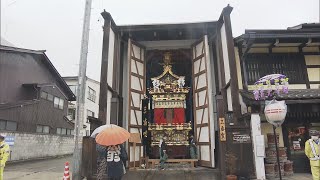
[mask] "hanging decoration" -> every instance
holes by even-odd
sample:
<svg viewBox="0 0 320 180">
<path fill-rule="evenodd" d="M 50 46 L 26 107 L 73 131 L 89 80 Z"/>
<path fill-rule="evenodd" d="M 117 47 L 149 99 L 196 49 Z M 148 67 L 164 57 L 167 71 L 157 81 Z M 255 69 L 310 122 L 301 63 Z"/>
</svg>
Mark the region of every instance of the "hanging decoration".
<svg viewBox="0 0 320 180">
<path fill-rule="evenodd" d="M 274 97 L 279 95 L 282 93 L 287 94 L 288 92 L 289 81 L 288 83 L 289 77 L 288 79 L 285 75 L 279 74 L 269 74 L 271 75 L 267 75 L 261 78 L 256 82 L 255 83 L 255 88 L 253 92 L 254 98 L 257 100 L 264 100 L 270 98 L 274 98 Z"/>
<path fill-rule="evenodd" d="M 284 121 L 287 113 L 287 106 L 285 103 L 285 101 L 278 101 L 274 99 L 271 101 L 266 101 L 265 104 L 266 104 L 264 112 L 266 118 L 269 123 L 279 128 Z"/>
</svg>

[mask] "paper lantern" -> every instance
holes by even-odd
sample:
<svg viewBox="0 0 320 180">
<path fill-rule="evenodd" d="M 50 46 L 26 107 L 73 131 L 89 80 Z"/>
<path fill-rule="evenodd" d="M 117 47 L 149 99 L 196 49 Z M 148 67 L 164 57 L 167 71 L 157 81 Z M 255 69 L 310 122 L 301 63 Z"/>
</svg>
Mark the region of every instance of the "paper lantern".
<svg viewBox="0 0 320 180">
<path fill-rule="evenodd" d="M 281 101 L 273 100 L 271 101 L 266 101 L 266 104 L 264 112 L 266 117 L 267 121 L 273 125 L 278 126 L 276 127 L 282 126 L 280 125 L 284 122 L 287 112 L 287 106 L 285 103 L 285 101 Z"/>
</svg>

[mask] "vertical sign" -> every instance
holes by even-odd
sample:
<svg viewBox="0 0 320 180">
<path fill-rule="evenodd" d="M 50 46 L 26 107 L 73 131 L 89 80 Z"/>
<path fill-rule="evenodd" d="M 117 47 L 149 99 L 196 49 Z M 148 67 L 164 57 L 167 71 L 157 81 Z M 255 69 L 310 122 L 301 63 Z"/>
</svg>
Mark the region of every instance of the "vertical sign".
<svg viewBox="0 0 320 180">
<path fill-rule="evenodd" d="M 144 146 L 145 144 L 145 147 L 148 143 L 148 122 L 149 124 L 148 119 L 148 111 L 149 113 L 148 105 L 149 99 L 147 98 L 143 99 L 142 100 L 142 111 L 143 109 L 142 114 L 142 142 Z"/>
<path fill-rule="evenodd" d="M 219 118 L 219 122 L 220 134 L 220 141 L 226 141 L 226 136 L 225 123 L 225 119 L 223 118 Z"/>
</svg>

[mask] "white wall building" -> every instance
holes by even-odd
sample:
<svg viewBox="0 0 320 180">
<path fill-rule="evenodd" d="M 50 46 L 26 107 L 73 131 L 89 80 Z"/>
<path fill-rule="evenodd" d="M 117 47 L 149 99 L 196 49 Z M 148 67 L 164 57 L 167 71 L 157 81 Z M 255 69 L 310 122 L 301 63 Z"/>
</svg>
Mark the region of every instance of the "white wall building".
<svg viewBox="0 0 320 180">
<path fill-rule="evenodd" d="M 82 131 L 83 135 L 89 136 L 90 134 L 90 124 L 87 119 L 90 115 L 92 117 L 98 118 L 99 108 L 99 100 L 100 82 L 94 80 L 87 77 L 86 84 L 85 96 L 84 115 L 83 123 L 86 128 Z M 70 77 L 63 77 L 63 78 L 66 82 L 75 95 L 77 96 L 76 92 L 78 79 L 78 76 L 72 76 Z M 76 105 L 76 101 L 72 101 L 74 102 L 69 102 L 68 109 L 68 118 L 73 121 L 75 120 Z"/>
</svg>

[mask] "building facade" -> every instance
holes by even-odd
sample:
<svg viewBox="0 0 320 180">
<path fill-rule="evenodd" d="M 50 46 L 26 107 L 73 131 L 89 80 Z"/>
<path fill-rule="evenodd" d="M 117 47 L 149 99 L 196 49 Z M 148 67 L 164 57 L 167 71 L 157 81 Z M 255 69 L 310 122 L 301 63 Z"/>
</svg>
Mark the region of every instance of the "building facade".
<svg viewBox="0 0 320 180">
<path fill-rule="evenodd" d="M 298 120 L 305 110 L 300 109 L 298 114 L 296 110 L 301 106 L 305 107 L 310 117 L 316 118 L 311 122 L 317 122 L 316 113 L 310 113 L 317 110 L 319 97 L 318 88 L 320 82 L 318 78 L 319 31 L 297 29 L 278 31 L 247 31 L 243 36 L 233 39 L 230 15 L 233 7 L 226 6 L 217 21 L 198 23 L 166 24 L 117 26 L 108 12 L 101 13 L 105 20 L 101 67 L 99 115 L 98 121 L 103 124 L 117 124 L 127 129 L 131 133 L 139 133 L 144 138 L 144 129 L 145 116 L 141 101 L 147 98 L 152 99 L 148 91 L 157 87 L 151 79 L 162 74 L 164 54 L 169 52 L 172 56 L 172 71 L 179 76 L 185 76 L 185 85 L 190 88 L 190 92 L 186 96 L 186 107 L 185 120 L 193 125 L 190 133 L 194 136 L 199 154 L 198 159 L 198 165 L 207 167 L 219 168 L 222 176 L 233 175 L 261 179 L 265 178 L 264 155 L 257 153 L 257 149 L 265 148 L 265 144 L 261 145 L 257 135 L 268 135 L 271 127 L 264 119 L 262 102 L 255 101 L 250 84 L 268 73 L 285 73 L 289 77 L 291 94 L 279 99 L 286 99 L 288 103 L 301 105 L 290 105 L 288 117 L 295 116 Z M 139 151 L 133 152 L 133 143 L 128 142 L 127 146 L 129 157 L 129 167 L 139 164 L 142 157 L 149 155 L 146 149 L 137 143 Z M 150 100 L 148 109 L 150 112 L 147 118 L 148 123 L 156 122 L 152 100 Z M 284 129 L 279 129 L 281 146 L 286 144 Z M 253 130 L 253 120 L 257 114 L 259 122 Z M 164 94 L 161 100 L 166 101 Z M 292 124 L 298 124 L 291 120 Z"/>
<path fill-rule="evenodd" d="M 267 122 L 263 112 L 264 106 L 264 101 L 256 101 L 252 91 L 255 87 L 254 83 L 260 78 L 269 74 L 285 74 L 289 79 L 289 90 L 288 94 L 283 94 L 277 97 L 277 100 L 285 100 L 288 110 L 285 121 L 281 128 L 276 129 L 279 136 L 280 148 L 284 149 L 289 160 L 293 161 L 293 168 L 294 172 L 309 172 L 310 168 L 309 161 L 304 152 L 305 141 L 310 138 L 309 133 L 309 128 L 315 128 L 320 129 L 320 49 L 320 24 L 303 24 L 283 30 L 246 30 L 245 34 L 235 38 L 235 48 L 238 77 L 243 114 L 259 114 L 261 121 L 261 134 L 264 135 L 266 151 L 266 161 L 269 157 L 268 140 L 268 135 L 273 134 L 272 125 Z"/>
<path fill-rule="evenodd" d="M 226 6 L 217 21 L 197 23 L 165 24 L 124 26 L 117 26 L 108 12 L 103 12 L 102 15 L 105 19 L 101 69 L 99 109 L 99 121 L 103 124 L 117 124 L 126 128 L 131 133 L 142 133 L 143 114 L 141 101 L 147 97 L 151 99 L 147 89 L 153 88 L 151 78 L 159 76 L 162 72 L 163 58 L 165 53 L 169 52 L 172 56 L 173 73 L 185 77 L 186 86 L 192 88 L 186 96 L 186 106 L 185 121 L 191 124 L 191 132 L 195 137 L 199 154 L 199 165 L 207 167 L 224 167 L 221 154 L 226 154 L 219 148 L 219 128 L 217 124 L 219 118 L 224 118 L 227 110 L 217 106 L 224 103 L 223 108 L 230 102 L 229 106 L 234 119 L 238 119 L 240 114 L 239 96 L 237 78 L 235 71 L 235 58 L 230 16 L 233 7 Z M 144 149 L 141 144 L 137 144 L 139 151 L 133 152 L 133 143 L 128 143 L 127 148 L 129 152 L 129 167 L 133 166 L 134 159 L 139 166 L 141 158 L 140 154 L 149 154 Z M 218 58 L 223 62 L 224 57 L 226 73 L 217 67 Z M 155 117 L 152 107 L 152 102 L 150 102 L 150 116 L 147 120 L 152 123 Z M 228 94 L 229 100 L 217 103 L 222 94 Z M 182 154 L 181 157 L 187 156 Z"/>
<path fill-rule="evenodd" d="M 85 98 L 85 102 L 84 106 L 85 110 L 84 115 L 85 119 L 83 119 L 83 128 L 84 128 L 82 132 L 83 136 L 90 136 L 90 124 L 88 120 L 88 117 L 92 117 L 97 118 L 99 113 L 99 100 L 100 84 L 99 82 L 87 77 L 86 83 Z M 63 78 L 66 82 L 74 94 L 76 95 L 77 88 L 78 78 L 77 76 L 73 76 L 71 77 L 63 77 Z M 76 109 L 76 101 L 71 101 L 69 102 L 68 111 L 68 117 L 73 123 L 75 119 Z"/>
<path fill-rule="evenodd" d="M 14 139 L 17 137 L 15 145 L 12 149 L 13 153 L 13 160 L 17 160 L 49 156 L 53 156 L 59 152 L 49 154 L 33 153 L 30 144 L 37 144 L 37 146 L 41 146 L 51 142 L 53 135 L 60 141 L 66 140 L 66 143 L 70 142 L 68 149 L 68 153 L 72 153 L 72 138 L 74 125 L 67 117 L 68 101 L 74 100 L 75 96 L 47 57 L 44 51 L 38 51 L 5 46 L 0 46 L 0 80 L 1 84 L 0 95 L 0 130 L 9 136 Z M 21 155 L 22 151 L 18 151 L 22 146 L 24 150 L 29 150 L 28 156 Z M 39 139 L 44 139 L 39 136 L 44 136 L 49 137 L 44 141 L 39 141 Z M 64 147 L 58 144 L 56 144 L 57 149 Z M 20 140 L 19 136 L 25 137 Z M 49 144 L 47 147 L 50 148 Z"/>
</svg>

